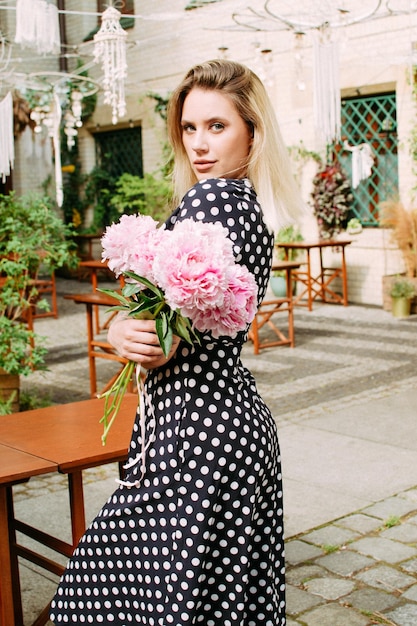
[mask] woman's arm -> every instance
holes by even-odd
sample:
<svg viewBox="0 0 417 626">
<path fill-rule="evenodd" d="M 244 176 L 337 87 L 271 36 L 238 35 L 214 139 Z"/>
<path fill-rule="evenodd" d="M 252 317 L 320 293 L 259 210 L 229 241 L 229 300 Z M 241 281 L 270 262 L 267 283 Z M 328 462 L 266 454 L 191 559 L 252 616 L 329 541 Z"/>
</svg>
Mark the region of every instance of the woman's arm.
<svg viewBox="0 0 417 626">
<path fill-rule="evenodd" d="M 129 360 L 137 362 L 147 369 L 153 369 L 161 366 L 167 363 L 174 355 L 180 342 L 180 338 L 174 335 L 171 349 L 169 355 L 165 357 L 159 342 L 156 332 L 154 320 L 140 320 L 119 316 L 111 325 L 108 332 L 108 341 L 116 350 L 118 354 Z"/>
</svg>

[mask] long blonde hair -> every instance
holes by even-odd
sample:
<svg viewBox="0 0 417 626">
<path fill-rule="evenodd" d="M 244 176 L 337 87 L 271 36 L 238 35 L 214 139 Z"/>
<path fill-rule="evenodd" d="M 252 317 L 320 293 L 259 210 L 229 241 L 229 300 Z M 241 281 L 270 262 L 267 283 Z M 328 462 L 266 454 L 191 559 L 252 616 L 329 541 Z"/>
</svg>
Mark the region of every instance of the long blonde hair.
<svg viewBox="0 0 417 626">
<path fill-rule="evenodd" d="M 182 142 L 181 116 L 185 98 L 193 88 L 217 90 L 230 97 L 240 115 L 252 130 L 253 140 L 248 158 L 247 176 L 253 184 L 263 211 L 265 221 L 271 231 L 276 232 L 284 225 L 298 220 L 302 212 L 302 201 L 298 188 L 292 175 L 288 152 L 284 144 L 275 114 L 263 83 L 250 69 L 239 63 L 227 60 L 212 60 L 192 67 L 170 97 L 168 108 L 168 135 L 174 154 L 173 180 L 175 202 L 179 201 L 190 187 L 196 183 L 197 179 L 193 171 Z"/>
</svg>

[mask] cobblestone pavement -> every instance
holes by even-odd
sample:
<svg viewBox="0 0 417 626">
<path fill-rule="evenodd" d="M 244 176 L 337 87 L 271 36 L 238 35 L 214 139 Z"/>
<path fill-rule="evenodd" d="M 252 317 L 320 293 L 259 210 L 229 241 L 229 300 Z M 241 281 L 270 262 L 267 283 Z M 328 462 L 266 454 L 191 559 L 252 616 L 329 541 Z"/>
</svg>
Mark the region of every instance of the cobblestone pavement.
<svg viewBox="0 0 417 626">
<path fill-rule="evenodd" d="M 324 524 L 314 525 L 305 532 L 288 534 L 287 541 L 288 626 L 370 626 L 374 624 L 417 626 L 417 486 L 412 486 L 364 508 L 355 509 Z M 296 348 L 283 347 L 267 349 L 255 357 L 251 344 L 244 345 L 243 359 L 255 376 L 260 392 L 276 417 L 279 429 L 306 419 L 317 419 L 341 408 L 354 410 L 365 402 L 387 403 L 395 394 L 404 399 L 398 417 L 400 424 L 402 410 L 415 411 L 415 407 L 407 404 L 417 386 L 417 315 L 401 321 L 376 307 L 318 305 L 311 312 L 299 307 L 295 312 Z M 89 382 L 86 349 L 84 308 L 61 298 L 64 293 L 86 291 L 89 285 L 60 278 L 58 282 L 59 300 L 59 319 L 35 320 L 36 331 L 49 340 L 48 372 L 34 374 L 22 382 L 24 389 L 48 394 L 53 402 L 68 402 L 89 398 Z M 23 507 L 48 493 L 63 491 L 66 487 L 65 478 L 47 474 L 15 488 L 15 501 Z M 40 599 L 39 577 L 29 565 L 24 574 L 24 590 L 29 591 L 25 609 L 25 625 L 33 621 Z M 85 483 L 93 485 L 115 471 L 114 467 L 106 466 L 85 472 Z M 99 381 L 103 383 L 114 369 L 114 363 L 97 362 Z M 49 597 L 57 579 L 47 574 L 45 598 Z M 375 429 L 368 434 L 371 443 L 378 434 Z"/>
</svg>

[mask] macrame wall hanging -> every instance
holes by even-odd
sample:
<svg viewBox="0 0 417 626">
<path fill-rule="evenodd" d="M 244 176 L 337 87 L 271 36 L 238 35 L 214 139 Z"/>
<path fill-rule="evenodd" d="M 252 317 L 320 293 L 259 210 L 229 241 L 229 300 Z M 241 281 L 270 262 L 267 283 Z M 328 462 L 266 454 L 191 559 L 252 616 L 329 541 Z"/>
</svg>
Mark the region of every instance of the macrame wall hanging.
<svg viewBox="0 0 417 626">
<path fill-rule="evenodd" d="M 15 42 L 25 47 L 34 48 L 38 54 L 58 54 L 61 48 L 58 11 L 57 7 L 53 4 L 44 0 L 16 0 L 16 25 Z"/>
<path fill-rule="evenodd" d="M 344 149 L 352 153 L 352 188 L 356 189 L 359 185 L 361 181 L 365 180 L 371 176 L 374 159 L 372 149 L 368 143 L 362 143 L 352 147 L 346 140 L 344 143 Z"/>
<path fill-rule="evenodd" d="M 314 117 L 316 130 L 326 145 L 340 141 L 341 131 L 341 113 L 340 90 L 339 67 L 339 49 L 337 41 L 332 41 L 326 32 L 319 31 L 314 39 L 313 49 L 314 51 Z"/>
<path fill-rule="evenodd" d="M 104 103 L 112 106 L 112 123 L 116 124 L 119 118 L 126 114 L 125 90 L 124 82 L 127 74 L 126 49 L 126 40 L 127 34 L 120 25 L 120 21 L 121 13 L 113 7 L 108 7 L 102 15 L 102 24 L 99 31 L 94 36 L 94 59 L 96 63 L 101 62 L 102 68 L 104 75 L 102 84 L 104 92 Z"/>
<path fill-rule="evenodd" d="M 58 96 L 55 92 L 54 96 L 52 110 L 52 117 L 51 115 L 52 122 L 49 133 L 53 143 L 54 151 L 55 175 L 56 198 L 57 206 L 62 207 L 64 197 L 63 194 L 63 184 L 61 162 L 61 152 L 60 131 L 62 112 L 60 101 Z"/>
<path fill-rule="evenodd" d="M 5 182 L 7 176 L 9 176 L 14 164 L 14 148 L 13 125 L 13 100 L 11 92 L 8 92 L 2 101 L 0 101 L 0 176 L 3 183 Z"/>
</svg>

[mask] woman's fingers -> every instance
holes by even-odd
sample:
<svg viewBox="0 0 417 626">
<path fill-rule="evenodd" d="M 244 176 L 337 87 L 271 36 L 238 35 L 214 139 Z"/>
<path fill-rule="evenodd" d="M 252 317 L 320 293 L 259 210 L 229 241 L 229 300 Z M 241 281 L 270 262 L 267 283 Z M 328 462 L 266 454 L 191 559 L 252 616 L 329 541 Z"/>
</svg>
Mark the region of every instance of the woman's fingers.
<svg viewBox="0 0 417 626">
<path fill-rule="evenodd" d="M 133 318 L 123 318 L 115 321 L 110 327 L 108 334 L 108 340 L 121 356 L 127 359 L 142 363 L 145 366 L 156 367 L 168 361 L 175 352 L 181 338 L 174 336 L 172 346 L 167 358 L 163 353 L 156 331 L 155 322 L 152 320 L 137 320 Z"/>
</svg>

